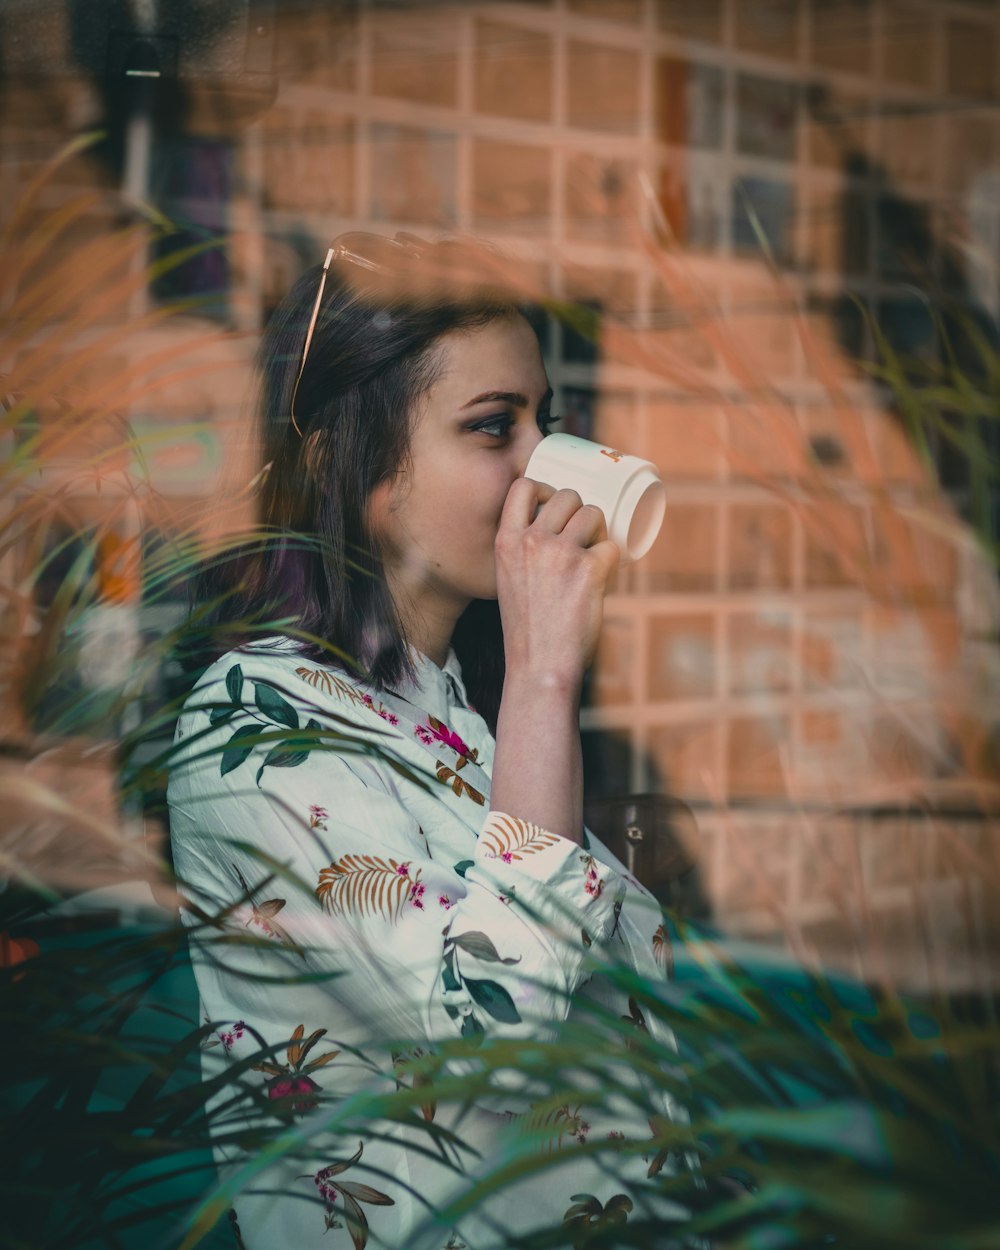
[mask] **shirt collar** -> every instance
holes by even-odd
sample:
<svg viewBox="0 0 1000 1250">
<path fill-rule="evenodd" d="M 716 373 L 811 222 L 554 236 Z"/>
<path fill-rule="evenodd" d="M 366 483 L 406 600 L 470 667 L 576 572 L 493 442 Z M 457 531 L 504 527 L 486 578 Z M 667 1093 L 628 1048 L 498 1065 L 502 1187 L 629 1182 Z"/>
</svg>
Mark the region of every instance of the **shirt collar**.
<svg viewBox="0 0 1000 1250">
<path fill-rule="evenodd" d="M 458 704 L 468 707 L 468 699 L 459 662 L 454 649 L 450 646 L 443 666 L 439 666 L 414 647 L 410 647 L 410 654 L 413 661 L 420 694 L 425 695 L 432 692 L 442 693 L 448 705 Z"/>
</svg>

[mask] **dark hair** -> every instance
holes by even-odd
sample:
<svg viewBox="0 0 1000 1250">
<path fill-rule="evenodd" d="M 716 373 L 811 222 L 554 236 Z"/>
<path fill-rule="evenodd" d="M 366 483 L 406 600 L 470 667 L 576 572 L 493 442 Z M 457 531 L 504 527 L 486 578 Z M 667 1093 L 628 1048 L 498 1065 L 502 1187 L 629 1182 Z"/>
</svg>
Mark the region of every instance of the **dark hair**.
<svg viewBox="0 0 1000 1250">
<path fill-rule="evenodd" d="M 267 323 L 258 354 L 264 467 L 259 487 L 259 531 L 255 540 L 210 561 L 195 592 L 208 611 L 200 625 L 208 644 L 199 651 L 197 665 L 264 633 L 289 629 L 312 637 L 298 640 L 301 655 L 356 672 L 380 689 L 391 689 L 414 675 L 407 645 L 386 581 L 379 549 L 367 522 L 366 505 L 373 488 L 405 466 L 417 400 L 435 380 L 439 366 L 435 347 L 442 334 L 474 329 L 519 312 L 517 304 L 495 288 L 480 286 L 426 296 L 402 285 L 373 281 L 359 266 L 345 262 L 331 269 L 293 407 L 301 437 L 291 420 L 291 401 L 321 274 L 320 266 L 308 269 Z M 502 631 L 496 601 L 470 603 L 452 637 L 472 703 L 495 729 L 504 672 Z"/>
</svg>

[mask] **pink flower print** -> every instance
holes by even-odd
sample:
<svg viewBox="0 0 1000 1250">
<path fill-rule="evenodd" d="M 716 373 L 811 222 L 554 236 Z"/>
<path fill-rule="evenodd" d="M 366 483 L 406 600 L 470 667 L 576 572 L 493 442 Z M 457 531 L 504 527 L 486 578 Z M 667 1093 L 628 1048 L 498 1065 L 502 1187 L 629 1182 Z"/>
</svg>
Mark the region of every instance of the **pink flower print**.
<svg viewBox="0 0 1000 1250">
<path fill-rule="evenodd" d="M 507 851 L 502 853 L 500 857 L 505 864 L 509 864 L 513 861 L 513 856 L 511 852 Z"/>
<path fill-rule="evenodd" d="M 275 937 L 275 932 L 272 926 L 264 916 L 257 911 L 255 911 L 247 922 L 247 927 L 254 926 L 258 926 L 266 936 Z"/>
<path fill-rule="evenodd" d="M 379 717 L 393 726 L 398 725 L 398 717 L 387 710 L 381 701 L 376 705 L 371 695 L 363 695 L 362 699 L 366 707 L 370 710 L 376 713 Z"/>
<path fill-rule="evenodd" d="M 421 910 L 424 909 L 423 897 L 426 891 L 425 885 L 419 881 L 415 881 L 411 887 L 408 897 L 408 901 L 415 907 Z"/>
<path fill-rule="evenodd" d="M 328 1183 L 333 1171 L 331 1167 L 326 1167 L 319 1170 L 313 1178 L 314 1183 L 321 1197 L 328 1205 L 332 1205 L 336 1200 L 338 1194 L 336 1189 Z"/>
<path fill-rule="evenodd" d="M 246 1028 L 245 1021 L 241 1020 L 235 1023 L 232 1027 L 217 1034 L 224 1048 L 227 1052 L 231 1050 L 236 1041 L 242 1039 Z"/>
<path fill-rule="evenodd" d="M 396 873 L 402 877 L 409 877 L 409 869 L 410 865 L 408 861 L 397 866 Z"/>
<path fill-rule="evenodd" d="M 433 729 L 434 737 L 441 742 L 449 746 L 461 755 L 468 755 L 470 750 L 461 737 L 440 722 Z"/>
<path fill-rule="evenodd" d="M 277 1076 L 265 1085 L 267 1095 L 270 1100 L 288 1100 L 294 1111 L 306 1111 L 314 1109 L 318 1104 L 315 1094 L 322 1089 L 309 1075 L 293 1074 Z"/>
<path fill-rule="evenodd" d="M 585 1144 L 591 1127 L 586 1121 L 580 1121 L 578 1131 L 573 1135 L 579 1144 Z"/>
<path fill-rule="evenodd" d="M 327 827 L 328 813 L 325 808 L 317 805 L 310 805 L 309 811 L 310 815 L 310 829 L 314 829 L 318 828 L 327 831 Z"/>
<path fill-rule="evenodd" d="M 450 909 L 453 905 L 452 900 L 445 894 L 441 894 L 438 899 L 439 905 L 446 910 Z"/>
<path fill-rule="evenodd" d="M 604 882 L 597 872 L 596 861 L 593 856 L 585 854 L 579 857 L 586 870 L 585 875 L 584 887 L 587 894 L 593 897 L 599 897 L 603 890 Z"/>
<path fill-rule="evenodd" d="M 460 736 L 434 717 L 428 717 L 429 725 L 416 725 L 415 731 L 420 739 L 427 745 L 432 745 L 435 741 L 443 744 L 454 750 L 460 755 L 475 759 L 478 752 L 472 752 Z"/>
</svg>

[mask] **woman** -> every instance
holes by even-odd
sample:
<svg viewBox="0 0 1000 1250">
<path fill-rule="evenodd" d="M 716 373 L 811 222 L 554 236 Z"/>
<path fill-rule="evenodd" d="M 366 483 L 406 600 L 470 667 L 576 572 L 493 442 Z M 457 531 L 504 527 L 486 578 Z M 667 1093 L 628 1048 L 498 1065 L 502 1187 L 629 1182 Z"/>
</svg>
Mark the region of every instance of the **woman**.
<svg viewBox="0 0 1000 1250">
<path fill-rule="evenodd" d="M 420 1083 L 420 1058 L 458 1038 L 538 1038 L 563 1018 L 605 1010 L 645 1028 L 639 1007 L 592 970 L 599 951 L 654 979 L 665 939 L 656 907 L 613 857 L 584 831 L 578 710 L 582 677 L 596 646 L 605 589 L 618 558 L 599 510 L 523 476 L 530 454 L 552 425 L 551 394 L 533 330 L 509 299 L 469 278 L 469 255 L 460 245 L 350 235 L 298 283 L 267 329 L 261 351 L 267 453 L 261 507 L 269 540 L 229 574 L 240 586 L 226 610 L 245 621 L 241 643 L 207 668 L 188 701 L 177 728 L 178 757 L 168 791 L 176 871 L 203 911 L 227 909 L 226 925 L 260 940 L 196 962 L 199 990 L 215 1049 L 275 1112 L 313 1133 L 307 1156 L 241 1171 L 242 1154 L 219 1143 L 219 1157 L 232 1165 L 235 1215 L 247 1250 L 331 1245 L 324 1233 L 396 1247 L 495 1246 L 545 1225 L 594 1220 L 593 1210 L 574 1213 L 573 1194 L 593 1193 L 603 1217 L 626 1218 L 626 1175 L 646 1176 L 648 1160 L 623 1154 L 615 1164 L 571 1157 L 451 1224 L 432 1219 L 523 1125 L 551 1122 L 550 1146 L 649 1135 L 648 1123 L 588 1122 L 587 1100 L 540 1108 L 530 1083 L 507 1071 L 472 1108 L 422 1107 L 429 1128 L 451 1130 L 459 1141 L 407 1127 L 350 1140 L 322 1134 L 322 1117 L 360 1091 Z M 678 1218 L 679 1209 L 666 1203 L 643 1214 Z"/>
</svg>

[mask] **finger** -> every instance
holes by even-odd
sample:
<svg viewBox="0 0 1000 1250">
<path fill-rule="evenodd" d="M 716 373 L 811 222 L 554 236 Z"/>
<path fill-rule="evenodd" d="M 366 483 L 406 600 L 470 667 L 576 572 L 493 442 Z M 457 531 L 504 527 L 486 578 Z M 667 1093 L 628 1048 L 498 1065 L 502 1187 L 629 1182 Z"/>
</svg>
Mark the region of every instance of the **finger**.
<svg viewBox="0 0 1000 1250">
<path fill-rule="evenodd" d="M 574 490 L 565 488 L 555 492 L 540 508 L 533 523 L 535 527 L 553 534 L 561 533 L 568 522 L 583 506 L 580 495 Z"/>
<path fill-rule="evenodd" d="M 595 505 L 584 505 L 570 517 L 563 530 L 564 534 L 583 547 L 591 547 L 606 540 L 608 536 L 606 520 L 602 509 Z"/>
<path fill-rule="evenodd" d="M 621 559 L 621 551 L 617 544 L 608 539 L 604 539 L 589 548 L 589 554 L 596 559 L 602 568 L 605 581 L 609 580 L 619 567 Z"/>
<path fill-rule="evenodd" d="M 513 482 L 504 503 L 501 515 L 500 526 L 524 529 L 528 527 L 534 519 L 539 506 L 555 494 L 554 488 L 544 483 L 522 477 Z"/>
</svg>

